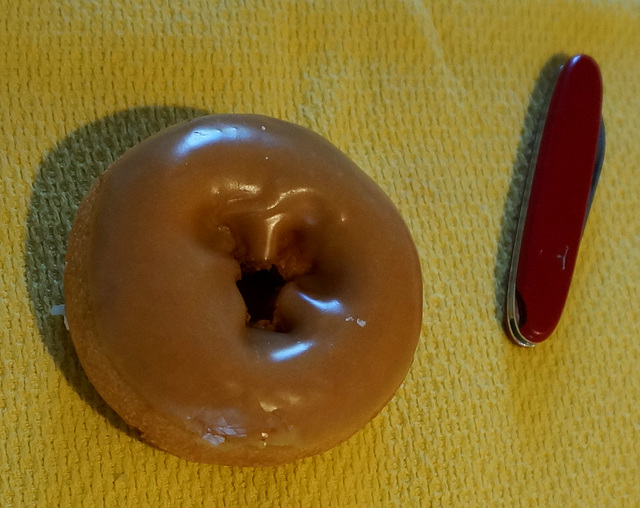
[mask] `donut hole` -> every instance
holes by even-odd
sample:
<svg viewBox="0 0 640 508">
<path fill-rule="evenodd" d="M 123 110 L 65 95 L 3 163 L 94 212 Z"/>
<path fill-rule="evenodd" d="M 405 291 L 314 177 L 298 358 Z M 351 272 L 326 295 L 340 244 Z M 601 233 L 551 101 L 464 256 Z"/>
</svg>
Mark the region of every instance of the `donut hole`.
<svg viewBox="0 0 640 508">
<path fill-rule="evenodd" d="M 256 229 L 248 231 L 236 224 L 230 230 L 234 235 L 235 247 L 232 254 L 240 266 L 240 279 L 235 282 L 247 308 L 247 326 L 251 328 L 287 333 L 291 330 L 292 324 L 287 322 L 276 307 L 279 295 L 285 285 L 301 276 L 313 273 L 315 269 L 315 260 L 317 256 L 317 246 L 310 242 L 308 231 L 282 220 L 276 227 L 272 226 L 267 244 L 271 246 L 265 249 L 261 237 L 256 234 Z M 263 229 L 268 229 L 265 225 Z"/>
<path fill-rule="evenodd" d="M 248 318 L 247 326 L 262 329 L 285 333 L 288 331 L 282 320 L 274 319 L 277 299 L 286 282 L 276 266 L 272 265 L 269 269 L 255 270 L 245 264 L 241 264 L 241 278 L 236 283 L 247 308 Z"/>
</svg>

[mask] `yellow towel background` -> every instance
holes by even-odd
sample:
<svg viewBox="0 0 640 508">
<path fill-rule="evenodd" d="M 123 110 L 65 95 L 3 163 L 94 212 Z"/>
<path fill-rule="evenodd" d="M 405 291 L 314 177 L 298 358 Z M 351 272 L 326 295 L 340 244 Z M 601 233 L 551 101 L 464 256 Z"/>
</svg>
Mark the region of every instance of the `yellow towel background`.
<svg viewBox="0 0 640 508">
<path fill-rule="evenodd" d="M 640 343 L 638 339 L 640 264 L 640 3 L 628 1 L 360 1 L 284 0 L 56 2 L 0 0 L 0 505 L 5 506 L 575 506 L 640 506 Z M 294 121 L 321 133 L 349 155 L 388 192 L 407 221 L 419 250 L 424 278 L 424 324 L 415 362 L 401 390 L 382 414 L 349 441 L 322 455 L 274 469 L 227 468 L 189 463 L 145 445 L 107 408 L 85 378 L 60 318 L 48 315 L 51 305 L 62 303 L 61 274 L 66 237 L 76 206 L 93 178 L 126 148 L 168 124 L 206 112 L 256 112 Z M 517 348 L 505 339 L 499 321 L 507 254 L 521 175 L 536 111 L 536 81 L 549 58 L 559 53 L 589 52 L 600 63 L 605 86 L 604 109 L 608 148 L 602 177 L 585 233 L 566 313 L 554 337 L 534 351 Z"/>
</svg>

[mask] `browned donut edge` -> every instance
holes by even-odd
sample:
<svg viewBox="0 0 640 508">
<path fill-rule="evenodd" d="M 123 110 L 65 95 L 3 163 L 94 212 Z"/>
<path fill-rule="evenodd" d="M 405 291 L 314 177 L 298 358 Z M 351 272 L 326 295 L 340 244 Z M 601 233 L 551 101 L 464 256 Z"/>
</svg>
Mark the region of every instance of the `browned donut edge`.
<svg viewBox="0 0 640 508">
<path fill-rule="evenodd" d="M 153 410 L 121 377 L 101 347 L 100 334 L 94 321 L 93 296 L 90 289 L 91 250 L 101 188 L 109 173 L 108 169 L 93 185 L 78 210 L 69 239 L 64 279 L 66 312 L 72 340 L 83 368 L 90 381 L 107 404 L 131 427 L 140 431 L 143 439 L 158 448 L 190 461 L 230 466 L 260 466 L 271 467 L 288 463 L 326 451 L 349 438 L 329 441 L 312 449 L 302 449 L 291 447 L 274 447 L 252 451 L 220 450 L 212 447 L 190 431 L 177 419 Z"/>
</svg>

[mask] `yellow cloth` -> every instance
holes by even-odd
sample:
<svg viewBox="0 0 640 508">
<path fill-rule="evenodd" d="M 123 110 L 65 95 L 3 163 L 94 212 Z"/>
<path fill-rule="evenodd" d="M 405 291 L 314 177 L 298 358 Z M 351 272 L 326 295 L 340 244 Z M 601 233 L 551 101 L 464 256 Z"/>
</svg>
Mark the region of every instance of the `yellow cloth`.
<svg viewBox="0 0 640 508">
<path fill-rule="evenodd" d="M 628 1 L 451 1 L 193 0 L 182 2 L 0 0 L 0 505 L 5 506 L 508 506 L 639 506 L 640 500 L 640 343 L 638 339 L 640 263 L 640 177 L 640 3 Z M 346 443 L 322 455 L 274 469 L 227 468 L 189 463 L 145 445 L 106 407 L 84 376 L 60 317 L 48 315 L 52 305 L 63 303 L 61 280 L 66 237 L 78 203 L 92 179 L 126 148 L 162 127 L 203 112 L 257 112 L 293 121 L 323 134 L 367 171 L 395 201 L 415 237 L 423 269 L 425 303 L 422 335 L 413 366 L 402 388 L 381 415 Z M 558 53 L 591 53 L 600 63 L 605 86 L 604 109 L 608 140 L 604 171 L 584 237 L 568 305 L 556 335 L 536 350 L 520 349 L 507 341 L 498 322 L 517 192 L 511 177 L 522 170 L 533 117 L 527 113 L 539 73 L 549 58 Z"/>
</svg>

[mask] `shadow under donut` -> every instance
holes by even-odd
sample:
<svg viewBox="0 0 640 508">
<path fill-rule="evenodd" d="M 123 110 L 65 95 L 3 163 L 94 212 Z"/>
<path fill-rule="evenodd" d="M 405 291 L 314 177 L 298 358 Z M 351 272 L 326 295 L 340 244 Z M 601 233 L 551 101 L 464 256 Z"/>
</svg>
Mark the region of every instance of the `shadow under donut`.
<svg viewBox="0 0 640 508">
<path fill-rule="evenodd" d="M 504 309 L 509 270 L 515 234 L 517 226 L 527 172 L 538 128 L 544 114 L 547 95 L 551 92 L 559 68 L 567 59 L 567 55 L 561 54 L 556 54 L 548 60 L 541 70 L 532 91 L 528 108 L 526 113 L 518 147 L 516 151 L 511 180 L 505 203 L 499 236 L 494 275 L 495 317 L 502 327 L 504 320 Z"/>
<path fill-rule="evenodd" d="M 64 303 L 63 275 L 68 237 L 79 205 L 97 176 L 127 150 L 151 135 L 171 125 L 206 114 L 205 111 L 179 107 L 139 107 L 116 113 L 84 126 L 69 134 L 50 151 L 44 154 L 34 183 L 27 221 L 27 236 L 25 254 L 25 277 L 31 303 L 41 337 L 49 353 L 67 381 L 88 404 L 117 428 L 132 433 L 116 413 L 108 407 L 88 380 L 81 366 L 62 317 L 51 315 L 51 307 Z"/>
</svg>

